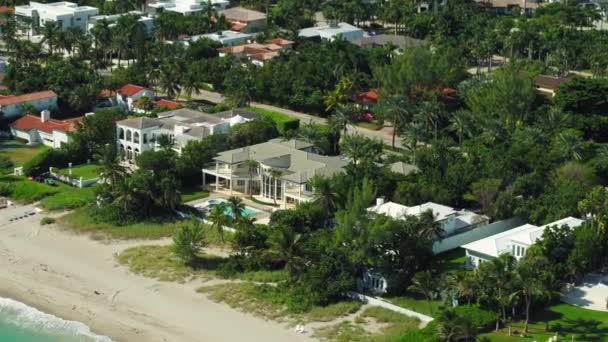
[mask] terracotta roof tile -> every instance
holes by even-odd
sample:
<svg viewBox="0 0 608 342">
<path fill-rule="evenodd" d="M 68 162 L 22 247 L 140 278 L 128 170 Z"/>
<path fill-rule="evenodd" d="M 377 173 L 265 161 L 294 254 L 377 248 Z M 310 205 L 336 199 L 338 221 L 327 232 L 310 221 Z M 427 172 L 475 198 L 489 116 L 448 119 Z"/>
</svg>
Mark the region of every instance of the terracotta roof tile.
<svg viewBox="0 0 608 342">
<path fill-rule="evenodd" d="M 10 105 L 22 103 L 32 101 L 48 98 L 57 97 L 57 94 L 52 91 L 41 91 L 37 92 L 19 95 L 7 96 L 0 99 L 0 105 Z"/>
<path fill-rule="evenodd" d="M 127 84 L 118 90 L 118 94 L 119 93 L 126 96 L 132 96 L 141 91 L 147 89 L 141 86 L 131 84 Z"/>
<path fill-rule="evenodd" d="M 50 133 L 55 130 L 67 132 L 73 131 L 77 128 L 76 124 L 84 119 L 81 117 L 68 120 L 57 120 L 51 119 L 45 122 L 41 121 L 40 117 L 32 115 L 26 115 L 16 120 L 10 126 L 15 129 L 25 131 L 29 131 L 35 129 Z"/>
<path fill-rule="evenodd" d="M 180 107 L 180 104 L 176 102 L 168 100 L 162 99 L 154 102 L 153 101 L 153 105 L 156 107 L 159 107 L 171 109 L 176 109 Z"/>
</svg>

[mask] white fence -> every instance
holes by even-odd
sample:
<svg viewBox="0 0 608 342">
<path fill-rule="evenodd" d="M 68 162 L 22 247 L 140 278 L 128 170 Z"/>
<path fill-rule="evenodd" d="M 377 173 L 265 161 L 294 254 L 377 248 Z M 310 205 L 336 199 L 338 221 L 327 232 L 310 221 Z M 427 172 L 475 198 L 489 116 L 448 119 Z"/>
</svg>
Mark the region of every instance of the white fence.
<svg viewBox="0 0 608 342">
<path fill-rule="evenodd" d="M 53 167 L 49 167 L 49 173 L 51 177 L 56 179 L 64 183 L 71 185 L 75 187 L 81 188 L 93 185 L 99 181 L 99 177 L 94 178 L 85 180 L 83 177 L 76 178 L 60 174 L 53 171 Z"/>
<path fill-rule="evenodd" d="M 368 304 L 381 307 L 395 312 L 400 313 L 409 317 L 413 317 L 419 319 L 422 327 L 426 325 L 434 319 L 429 316 L 395 305 L 384 300 L 355 292 L 348 292 L 347 294 L 350 298 L 361 301 Z"/>
<path fill-rule="evenodd" d="M 524 224 L 524 221 L 518 217 L 514 217 L 509 219 L 495 222 L 469 231 L 445 238 L 434 243 L 432 248 L 434 254 L 438 254 L 444 252 L 454 249 L 466 244 L 497 234 Z"/>
</svg>

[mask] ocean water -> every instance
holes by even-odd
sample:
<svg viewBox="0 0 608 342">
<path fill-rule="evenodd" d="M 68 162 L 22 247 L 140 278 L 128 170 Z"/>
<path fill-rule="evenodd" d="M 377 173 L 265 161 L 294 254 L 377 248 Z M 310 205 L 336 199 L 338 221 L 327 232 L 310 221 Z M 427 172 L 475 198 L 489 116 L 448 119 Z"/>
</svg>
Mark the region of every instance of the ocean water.
<svg viewBox="0 0 608 342">
<path fill-rule="evenodd" d="M 94 334 L 85 324 L 78 322 L 65 320 L 49 314 L 44 313 L 34 308 L 14 300 L 0 297 L 0 342 L 113 342 L 109 337 Z"/>
</svg>

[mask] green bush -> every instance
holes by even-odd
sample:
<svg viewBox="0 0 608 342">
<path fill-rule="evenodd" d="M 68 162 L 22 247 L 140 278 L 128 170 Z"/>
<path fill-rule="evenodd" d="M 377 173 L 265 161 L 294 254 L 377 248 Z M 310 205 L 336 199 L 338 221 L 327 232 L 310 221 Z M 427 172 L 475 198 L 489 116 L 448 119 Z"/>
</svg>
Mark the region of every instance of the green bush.
<svg viewBox="0 0 608 342">
<path fill-rule="evenodd" d="M 14 189 L 11 194 L 10 197 L 20 202 L 29 203 L 37 201 L 54 194 L 58 192 L 58 189 L 42 183 L 26 180 L 14 182 Z"/>
<path fill-rule="evenodd" d="M 87 187 L 89 188 L 77 189 L 79 188 L 67 189 L 65 190 L 45 198 L 41 201 L 41 206 L 48 210 L 64 210 L 80 208 L 88 204 L 94 203 L 95 199 L 95 192 L 93 187 Z"/>
<path fill-rule="evenodd" d="M 253 107 L 248 107 L 247 110 L 258 114 L 271 119 L 276 123 L 277 129 L 279 133 L 283 134 L 287 131 L 292 130 L 298 130 L 300 123 L 299 119 L 296 119 L 285 114 L 280 113 L 267 110 L 261 108 Z"/>
<path fill-rule="evenodd" d="M 12 183 L 0 183 L 0 196 L 10 196 L 14 190 L 15 189 L 15 185 Z"/>
<path fill-rule="evenodd" d="M 13 163 L 8 156 L 4 155 L 0 155 L 0 170 L 5 169 L 9 169 L 13 167 L 14 165 Z"/>
<path fill-rule="evenodd" d="M 45 225 L 52 224 L 56 222 L 56 219 L 51 217 L 43 217 L 40 222 L 41 225 Z"/>
<path fill-rule="evenodd" d="M 495 322 L 495 315 L 494 313 L 472 305 L 466 305 L 462 306 L 459 306 L 454 309 L 457 315 L 464 318 L 468 321 L 472 322 L 474 326 L 481 330 L 491 327 Z"/>
<path fill-rule="evenodd" d="M 67 166 L 68 162 L 68 156 L 66 152 L 62 150 L 54 149 L 49 149 L 37 155 L 29 161 L 24 164 L 23 169 L 24 173 L 29 176 L 37 176 L 49 170 L 49 167 L 63 167 Z"/>
<path fill-rule="evenodd" d="M 437 327 L 435 322 L 430 322 L 425 328 L 417 330 L 412 330 L 392 340 L 398 342 L 437 342 L 441 341 L 437 331 Z"/>
</svg>

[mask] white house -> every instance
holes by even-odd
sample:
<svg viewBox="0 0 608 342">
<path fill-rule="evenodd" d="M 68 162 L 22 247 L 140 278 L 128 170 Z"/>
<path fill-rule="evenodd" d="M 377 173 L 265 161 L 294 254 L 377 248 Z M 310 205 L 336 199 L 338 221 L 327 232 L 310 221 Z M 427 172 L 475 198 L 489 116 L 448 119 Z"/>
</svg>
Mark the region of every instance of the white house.
<svg viewBox="0 0 608 342">
<path fill-rule="evenodd" d="M 357 41 L 363 38 L 364 32 L 362 29 L 347 23 L 341 22 L 339 23 L 333 22 L 327 25 L 305 28 L 300 30 L 298 36 L 304 38 L 318 38 L 324 41 L 334 41 L 338 39 L 352 42 Z"/>
<path fill-rule="evenodd" d="M 32 1 L 27 5 L 15 6 L 14 16 L 31 19 L 31 27 L 27 31 L 35 35 L 40 33 L 40 29 L 48 22 L 56 22 L 61 29 L 76 28 L 80 29 L 84 32 L 87 32 L 89 18 L 98 15 L 98 9 L 90 6 L 79 6 L 75 3 L 65 1 L 49 3 L 41 3 Z"/>
<path fill-rule="evenodd" d="M 57 106 L 57 94 L 52 91 L 42 91 L 19 95 L 12 95 L 4 96 L 0 95 L 0 111 L 4 116 L 5 119 L 11 119 L 19 116 L 22 114 L 24 106 L 32 106 L 36 112 L 39 112 L 50 109 Z"/>
<path fill-rule="evenodd" d="M 147 97 L 151 100 L 155 100 L 155 94 L 153 90 L 140 86 L 131 84 L 127 84 L 118 90 L 116 96 L 117 102 L 119 107 L 125 111 L 133 111 L 135 107 L 133 103 L 143 97 Z"/>
<path fill-rule="evenodd" d="M 367 208 L 368 212 L 376 214 L 382 214 L 397 219 L 401 219 L 407 216 L 418 216 L 427 211 L 431 210 L 435 218 L 435 222 L 439 223 L 444 232 L 445 237 L 451 236 L 457 234 L 485 225 L 489 224 L 489 218 L 484 215 L 480 215 L 470 211 L 464 210 L 458 210 L 451 207 L 431 202 L 429 202 L 419 205 L 410 207 L 393 202 L 386 202 L 381 198 L 377 198 L 375 206 Z"/>
<path fill-rule="evenodd" d="M 154 21 L 153 17 L 146 16 L 143 12 L 137 11 L 131 11 L 126 13 L 111 15 L 97 15 L 90 18 L 87 26 L 87 30 L 89 31 L 102 20 L 108 22 L 110 27 L 114 27 L 119 19 L 124 16 L 130 15 L 137 17 L 138 22 L 142 24 L 145 31 L 149 33 L 152 32 L 153 28 Z"/>
<path fill-rule="evenodd" d="M 207 4 L 207 0 L 170 0 L 166 1 L 159 1 L 147 5 L 149 11 L 153 13 L 157 13 L 163 10 L 179 13 L 183 15 L 189 15 L 193 13 L 202 11 L 202 10 L 206 9 Z M 229 4 L 229 0 L 212 0 L 211 3 L 214 8 L 218 10 L 222 10 L 226 8 Z"/>
<path fill-rule="evenodd" d="M 466 251 L 466 266 L 471 269 L 476 268 L 481 263 L 495 258 L 504 253 L 508 253 L 514 256 L 518 260 L 524 256 L 528 248 L 541 238 L 543 233 L 546 228 L 554 226 L 566 226 L 574 228 L 582 224 L 583 220 L 571 217 L 568 217 L 539 227 L 531 224 L 526 224 L 506 231 L 462 246 Z"/>
<path fill-rule="evenodd" d="M 170 136 L 174 143 L 174 150 L 180 153 L 182 148 L 191 140 L 200 140 L 210 135 L 228 132 L 232 126 L 255 119 L 259 115 L 238 109 L 214 114 L 209 114 L 185 108 L 161 113 L 158 118 L 141 117 L 122 120 L 116 123 L 117 131 L 117 145 L 127 161 L 132 162 L 136 156 L 143 152 L 157 148 L 157 139 L 162 135 Z"/>
<path fill-rule="evenodd" d="M 68 133 L 77 129 L 77 123 L 82 121 L 82 117 L 68 120 L 57 120 L 51 119 L 49 110 L 43 110 L 40 117 L 32 115 L 26 115 L 18 119 L 10 125 L 11 134 L 15 137 L 27 140 L 29 144 L 42 144 L 54 148 L 59 148 L 71 141 Z"/>
<path fill-rule="evenodd" d="M 199 39 L 206 38 L 215 41 L 219 43 L 223 46 L 232 46 L 241 44 L 246 43 L 254 39 L 254 36 L 250 34 L 227 30 L 225 31 L 221 31 L 219 32 L 193 36 L 189 39 L 192 41 L 195 41 Z"/>
</svg>

